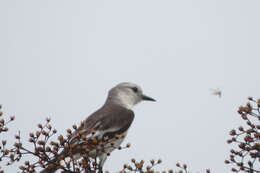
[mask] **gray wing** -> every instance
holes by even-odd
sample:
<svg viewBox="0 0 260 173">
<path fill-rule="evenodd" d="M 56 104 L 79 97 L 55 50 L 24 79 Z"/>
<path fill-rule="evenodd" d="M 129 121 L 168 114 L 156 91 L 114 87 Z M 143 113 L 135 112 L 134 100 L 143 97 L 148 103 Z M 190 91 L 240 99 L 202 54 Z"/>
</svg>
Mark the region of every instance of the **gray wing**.
<svg viewBox="0 0 260 173">
<path fill-rule="evenodd" d="M 134 117 L 134 112 L 131 110 L 121 107 L 117 105 L 105 105 L 100 109 L 89 116 L 85 121 L 81 123 L 80 127 L 73 133 L 70 139 L 70 143 L 72 144 L 76 144 L 76 145 L 81 143 L 81 139 L 77 138 L 78 134 L 84 135 L 86 136 L 91 135 L 94 130 L 98 134 L 93 134 L 99 138 L 107 137 L 110 139 L 114 137 L 115 135 L 119 135 L 127 131 L 131 124 L 132 124 Z M 65 158 L 63 157 L 68 155 L 68 151 L 69 150 L 65 149 L 59 154 L 59 156 L 53 159 L 52 162 L 58 162 Z M 41 173 L 54 173 L 58 168 L 59 167 L 54 167 L 48 166 L 48 167 L 41 171 Z M 81 147 L 77 148 L 75 148 L 74 152 L 77 153 L 82 151 Z M 89 146 L 90 148 L 93 146 Z"/>
<path fill-rule="evenodd" d="M 78 133 L 82 134 L 86 136 L 91 136 L 92 132 L 96 132 L 92 135 L 99 138 L 106 136 L 110 138 L 111 138 L 116 135 L 119 135 L 127 131 L 128 129 L 131 125 L 133 121 L 134 117 L 134 113 L 133 111 L 117 105 L 105 105 L 100 109 L 92 114 L 82 123 L 80 128 L 74 133 L 74 135 Z M 76 142 L 76 141 L 72 139 L 72 143 Z"/>
</svg>

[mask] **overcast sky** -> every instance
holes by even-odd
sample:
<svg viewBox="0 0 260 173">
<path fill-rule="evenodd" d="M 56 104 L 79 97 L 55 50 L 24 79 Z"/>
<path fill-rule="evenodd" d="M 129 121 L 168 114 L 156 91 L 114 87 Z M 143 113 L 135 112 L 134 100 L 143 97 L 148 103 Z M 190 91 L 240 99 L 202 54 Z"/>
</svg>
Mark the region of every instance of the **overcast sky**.
<svg viewBox="0 0 260 173">
<path fill-rule="evenodd" d="M 51 117 L 56 128 L 61 134 L 74 123 L 78 123 L 103 104 L 110 88 L 121 82 L 129 81 L 141 85 L 146 94 L 158 100 L 156 103 L 144 102 L 134 108 L 136 116 L 125 142 L 131 142 L 132 146 L 129 150 L 115 151 L 105 164 L 105 168 L 113 172 L 122 168 L 123 163 L 128 162 L 132 158 L 147 160 L 161 158 L 163 162 L 161 168 L 174 168 L 177 161 L 186 162 L 194 172 L 203 171 L 208 167 L 214 172 L 226 172 L 231 168 L 224 164 L 224 160 L 229 156 L 229 147 L 226 143 L 230 129 L 239 125 L 241 121 L 236 112 L 237 107 L 246 102 L 247 96 L 260 97 L 259 89 L 260 39 L 260 0 L 134 0 L 128 1 L 118 0 L 100 1 L 76 0 L 72 1 L 64 0 L 1 0 L 0 6 L 0 103 L 4 107 L 3 111 L 9 115 L 15 115 L 17 120 L 9 126 L 12 130 L 7 138 L 11 139 L 13 134 L 20 129 L 24 136 L 35 130 L 38 123 L 44 121 L 45 117 Z M 210 88 L 220 88 L 223 92 L 223 98 L 211 95 Z M 10 167 L 6 172 L 15 172 L 18 168 Z"/>
</svg>

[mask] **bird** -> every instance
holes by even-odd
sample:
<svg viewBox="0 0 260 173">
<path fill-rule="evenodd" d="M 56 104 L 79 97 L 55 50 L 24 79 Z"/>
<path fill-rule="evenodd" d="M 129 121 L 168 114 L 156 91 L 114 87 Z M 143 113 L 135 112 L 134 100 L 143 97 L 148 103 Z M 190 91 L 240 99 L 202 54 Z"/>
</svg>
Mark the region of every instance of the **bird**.
<svg viewBox="0 0 260 173">
<path fill-rule="evenodd" d="M 132 123 L 134 119 L 135 115 L 133 109 L 135 105 L 143 101 L 151 101 L 155 102 L 156 100 L 144 94 L 142 88 L 138 85 L 134 83 L 128 82 L 123 82 L 116 85 L 116 86 L 109 90 L 107 98 L 103 106 L 99 109 L 90 115 L 82 122 L 80 126 L 72 135 L 70 142 L 72 144 L 79 145 L 81 141 L 76 138 L 78 133 L 83 134 L 87 139 L 91 138 L 104 139 L 109 142 L 104 144 L 105 152 L 98 152 L 94 145 L 90 150 L 89 155 L 95 155 L 99 159 L 98 168 L 99 173 L 103 173 L 103 166 L 107 158 L 107 153 L 111 153 L 114 149 L 119 147 L 125 138 L 127 134 L 128 130 Z M 60 168 L 48 166 L 39 173 L 54 173 Z M 80 153 L 73 153 L 76 159 L 80 159 Z M 53 158 L 55 162 L 61 161 L 57 158 Z M 62 151 L 60 155 L 66 153 L 65 151 Z M 113 146 L 110 145 L 111 141 L 113 142 Z"/>
</svg>

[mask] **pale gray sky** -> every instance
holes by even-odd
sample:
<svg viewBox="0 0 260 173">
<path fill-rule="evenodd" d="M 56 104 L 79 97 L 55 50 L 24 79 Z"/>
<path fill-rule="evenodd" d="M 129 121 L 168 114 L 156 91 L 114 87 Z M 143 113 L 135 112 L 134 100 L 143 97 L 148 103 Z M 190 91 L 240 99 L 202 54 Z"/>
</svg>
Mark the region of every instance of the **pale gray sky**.
<svg viewBox="0 0 260 173">
<path fill-rule="evenodd" d="M 18 117 L 12 125 L 11 137 L 19 128 L 25 137 L 30 131 L 35 131 L 37 123 L 44 121 L 45 117 L 51 117 L 56 128 L 62 133 L 73 124 L 79 122 L 103 104 L 108 90 L 119 82 L 129 81 L 141 84 L 146 94 L 158 99 L 157 103 L 142 103 L 135 108 L 136 117 L 125 142 L 132 142 L 132 148 L 122 151 L 115 151 L 105 164 L 105 168 L 113 171 L 120 170 L 123 163 L 128 162 L 132 158 L 148 160 L 160 158 L 164 161 L 161 167 L 166 169 L 175 167 L 177 161 L 186 162 L 194 172 L 201 171 L 210 168 L 214 172 L 227 172 L 230 168 L 223 163 L 228 156 L 229 147 L 226 143 L 229 129 L 238 126 L 240 122 L 235 109 L 246 101 L 247 96 L 260 97 L 259 89 L 260 39 L 260 0 L 181 0 L 177 1 L 169 0 L 137 0 L 125 1 L 119 0 L 101 1 L 77 0 L 73 1 L 63 0 L 46 0 L 42 1 L 28 0 L 1 0 L 0 5 L 0 100 L 6 113 Z M 210 88 L 220 88 L 223 92 L 223 98 L 211 95 Z M 16 167 L 8 168 L 8 172 L 16 172 Z"/>
</svg>

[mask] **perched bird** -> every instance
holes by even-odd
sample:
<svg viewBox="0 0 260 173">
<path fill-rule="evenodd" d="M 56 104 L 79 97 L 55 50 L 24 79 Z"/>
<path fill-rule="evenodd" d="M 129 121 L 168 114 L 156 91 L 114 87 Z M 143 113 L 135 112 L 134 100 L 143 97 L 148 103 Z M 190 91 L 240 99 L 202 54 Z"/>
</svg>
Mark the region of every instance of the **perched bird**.
<svg viewBox="0 0 260 173">
<path fill-rule="evenodd" d="M 76 136 L 79 133 L 83 135 L 87 138 L 109 139 L 105 141 L 113 142 L 113 147 L 109 143 L 105 143 L 104 146 L 105 152 L 99 152 L 96 148 L 92 146 L 90 147 L 86 146 L 86 148 L 91 148 L 89 154 L 98 157 L 99 161 L 99 172 L 102 172 L 102 168 L 107 158 L 107 153 L 110 153 L 122 143 L 126 135 L 128 130 L 132 123 L 134 118 L 133 106 L 144 100 L 151 101 L 155 101 L 154 99 L 143 94 L 141 87 L 133 83 L 124 82 L 117 85 L 109 91 L 108 96 L 104 105 L 99 109 L 95 112 L 90 115 L 72 135 L 70 142 L 71 144 L 79 145 L 81 141 L 80 142 Z M 51 166 L 47 166 L 41 173 L 53 173 L 58 170 L 57 166 L 55 167 Z M 84 151 L 76 152 L 72 154 L 76 159 L 80 159 L 80 153 L 83 153 Z M 56 158 L 52 162 L 57 162 L 62 161 Z M 64 150 L 60 155 L 66 153 Z M 118 137 L 119 134 L 122 137 Z"/>
</svg>

